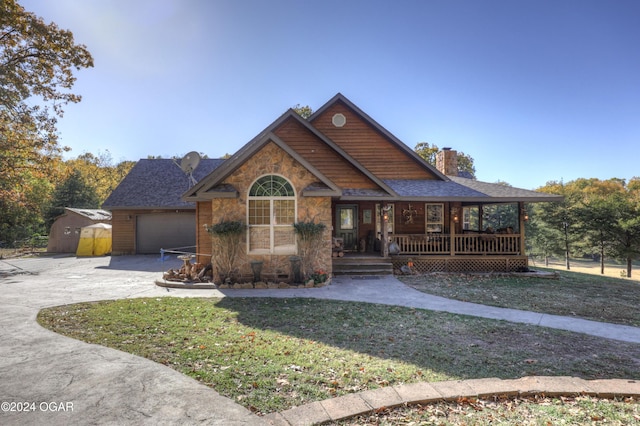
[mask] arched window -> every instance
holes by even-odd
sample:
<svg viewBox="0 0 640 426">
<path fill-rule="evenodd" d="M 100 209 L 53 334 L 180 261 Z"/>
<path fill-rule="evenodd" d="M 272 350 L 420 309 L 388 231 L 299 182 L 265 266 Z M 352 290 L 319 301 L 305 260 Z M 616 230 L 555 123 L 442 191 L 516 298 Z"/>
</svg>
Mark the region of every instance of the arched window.
<svg viewBox="0 0 640 426">
<path fill-rule="evenodd" d="M 295 237 L 293 225 L 296 217 L 296 201 L 294 188 L 286 178 L 276 175 L 265 175 L 256 180 L 250 188 L 248 196 L 247 222 L 249 226 L 248 239 L 249 254 L 295 254 L 296 250 Z"/>
</svg>

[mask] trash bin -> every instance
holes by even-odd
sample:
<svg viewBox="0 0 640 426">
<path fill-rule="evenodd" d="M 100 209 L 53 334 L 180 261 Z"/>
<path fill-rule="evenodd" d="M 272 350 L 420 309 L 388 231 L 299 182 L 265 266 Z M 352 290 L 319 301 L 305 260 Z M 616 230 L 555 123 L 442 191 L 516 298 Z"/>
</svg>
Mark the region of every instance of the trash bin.
<svg viewBox="0 0 640 426">
<path fill-rule="evenodd" d="M 291 273 L 292 281 L 295 283 L 302 283 L 301 260 L 302 259 L 298 256 L 292 256 L 290 257 L 291 269 Z"/>
<path fill-rule="evenodd" d="M 253 275 L 253 283 L 261 281 L 261 272 L 263 264 L 263 261 L 252 261 L 250 262 Z"/>
</svg>

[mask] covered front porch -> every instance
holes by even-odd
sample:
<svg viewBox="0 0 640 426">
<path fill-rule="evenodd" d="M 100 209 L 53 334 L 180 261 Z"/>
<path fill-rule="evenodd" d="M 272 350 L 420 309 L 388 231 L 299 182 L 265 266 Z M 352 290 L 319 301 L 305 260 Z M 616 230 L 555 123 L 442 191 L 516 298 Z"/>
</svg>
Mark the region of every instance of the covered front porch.
<svg viewBox="0 0 640 426">
<path fill-rule="evenodd" d="M 509 272 L 524 271 L 529 267 L 525 249 L 524 223 L 528 218 L 522 202 L 482 204 L 476 203 L 436 202 L 399 202 L 391 203 L 363 201 L 350 203 L 333 202 L 334 217 L 333 236 L 344 242 L 344 259 L 334 259 L 334 268 L 338 268 L 346 262 L 362 262 L 361 255 L 382 258 L 391 263 L 396 271 L 405 266 L 411 266 L 413 270 L 420 273 L 435 272 Z"/>
</svg>

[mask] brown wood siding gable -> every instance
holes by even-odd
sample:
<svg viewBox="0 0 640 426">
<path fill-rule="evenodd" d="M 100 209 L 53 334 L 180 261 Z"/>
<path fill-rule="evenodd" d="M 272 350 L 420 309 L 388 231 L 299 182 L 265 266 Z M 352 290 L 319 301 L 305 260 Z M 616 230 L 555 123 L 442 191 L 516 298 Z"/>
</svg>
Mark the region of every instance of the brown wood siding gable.
<svg viewBox="0 0 640 426">
<path fill-rule="evenodd" d="M 370 171 L 377 177 L 383 179 L 436 179 L 435 175 L 421 164 L 412 158 L 392 141 L 350 108 L 341 102 L 337 102 L 313 120 L 312 125 L 332 140 L 351 156 Z M 332 117 L 338 113 L 343 114 L 346 118 L 346 124 L 342 127 L 337 127 L 332 124 Z"/>
<path fill-rule="evenodd" d="M 277 128 L 274 133 L 319 171 L 341 188 L 375 189 L 379 188 L 377 184 L 364 174 L 312 132 L 296 120 L 289 119 Z"/>
</svg>

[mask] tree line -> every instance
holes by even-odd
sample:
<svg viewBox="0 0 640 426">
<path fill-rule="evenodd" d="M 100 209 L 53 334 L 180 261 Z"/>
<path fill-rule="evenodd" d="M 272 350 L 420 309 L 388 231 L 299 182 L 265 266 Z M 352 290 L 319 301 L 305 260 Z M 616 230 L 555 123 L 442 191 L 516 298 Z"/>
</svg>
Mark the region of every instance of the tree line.
<svg viewBox="0 0 640 426">
<path fill-rule="evenodd" d="M 136 163 L 129 161 L 114 162 L 108 150 L 97 154 L 87 153 L 66 161 L 60 158 L 54 159 L 55 165 L 46 173 L 42 173 L 38 178 L 22 179 L 22 192 L 15 197 L 1 197 L 0 202 L 0 246 L 13 247 L 24 241 L 47 235 L 54 220 L 63 213 L 65 207 L 98 209 L 109 195 Z"/>
<path fill-rule="evenodd" d="M 537 191 L 564 196 L 563 202 L 533 204 L 529 206 L 530 220 L 527 225 L 527 240 L 529 253 L 541 256 L 547 261 L 550 256 L 564 256 L 566 269 L 571 269 L 571 257 L 585 257 L 600 261 L 601 274 L 604 274 L 605 258 L 622 262 L 626 265 L 626 277 L 632 277 L 632 261 L 640 259 L 640 177 L 635 177 L 628 181 L 615 178 L 604 180 L 593 178 L 581 178 L 570 182 L 552 181 L 537 189 Z"/>
</svg>

